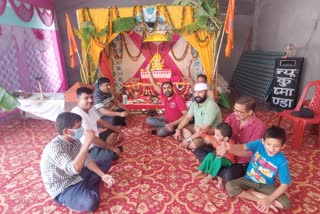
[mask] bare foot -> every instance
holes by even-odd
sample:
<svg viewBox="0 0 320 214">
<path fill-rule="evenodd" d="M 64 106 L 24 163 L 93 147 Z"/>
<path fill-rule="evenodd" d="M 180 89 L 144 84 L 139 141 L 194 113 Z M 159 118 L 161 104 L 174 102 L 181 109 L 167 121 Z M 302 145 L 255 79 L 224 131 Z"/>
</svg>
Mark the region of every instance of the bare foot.
<svg viewBox="0 0 320 214">
<path fill-rule="evenodd" d="M 248 190 L 249 193 L 260 199 L 263 199 L 267 197 L 268 196 L 264 194 L 256 191 L 252 189 Z M 274 212 L 278 212 L 279 210 L 280 209 L 275 206 L 277 205 L 271 204 L 270 207 Z M 277 201 L 274 201 L 274 203 L 277 203 Z"/>
<path fill-rule="evenodd" d="M 223 181 L 221 177 L 217 177 L 217 182 L 218 180 L 216 187 L 219 189 L 223 190 L 224 189 L 224 185 Z"/>
<path fill-rule="evenodd" d="M 203 172 L 202 171 L 198 171 L 193 173 L 192 174 L 193 179 L 194 178 L 201 175 Z"/>
<path fill-rule="evenodd" d="M 116 147 L 117 146 L 123 146 L 123 142 L 121 141 L 117 141 L 112 145 Z"/>
<path fill-rule="evenodd" d="M 179 144 L 181 145 L 180 146 L 183 148 L 187 148 L 188 146 L 189 145 L 183 142 Z"/>
<path fill-rule="evenodd" d="M 200 181 L 201 184 L 206 184 L 212 180 L 212 176 L 211 175 L 207 175 L 206 177 L 201 180 Z"/>
<path fill-rule="evenodd" d="M 278 208 L 277 209 L 274 205 L 270 205 L 270 207 L 274 212 L 278 212 L 279 211 Z"/>
<path fill-rule="evenodd" d="M 262 210 L 256 205 L 255 204 L 255 208 L 259 211 L 263 213 L 268 213 L 269 211 L 271 208 L 273 211 L 277 213 L 278 212 L 280 211 L 273 205 L 270 205 L 269 207 L 270 209 L 266 210 L 267 211 Z"/>
</svg>

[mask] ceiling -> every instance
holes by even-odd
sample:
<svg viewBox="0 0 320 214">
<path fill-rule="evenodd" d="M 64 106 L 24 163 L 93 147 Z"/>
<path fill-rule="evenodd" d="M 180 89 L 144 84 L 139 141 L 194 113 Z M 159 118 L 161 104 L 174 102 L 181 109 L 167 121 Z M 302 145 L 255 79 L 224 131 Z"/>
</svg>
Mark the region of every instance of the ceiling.
<svg viewBox="0 0 320 214">
<path fill-rule="evenodd" d="M 87 7 L 92 8 L 99 8 L 116 6 L 117 7 L 130 7 L 136 5 L 146 5 L 161 4 L 165 4 L 170 5 L 174 1 L 170 0 L 120 0 L 122 1 L 116 0 L 103 0 L 105 1 L 97 0 L 67 0 L 69 1 L 54 0 L 54 6 L 56 12 L 63 11 L 73 11 L 79 8 L 83 8 Z M 253 15 L 254 11 L 255 5 L 256 0 L 236 0 L 236 15 Z M 221 9 L 221 13 L 225 13 L 227 9 L 228 0 L 218 0 Z"/>
</svg>

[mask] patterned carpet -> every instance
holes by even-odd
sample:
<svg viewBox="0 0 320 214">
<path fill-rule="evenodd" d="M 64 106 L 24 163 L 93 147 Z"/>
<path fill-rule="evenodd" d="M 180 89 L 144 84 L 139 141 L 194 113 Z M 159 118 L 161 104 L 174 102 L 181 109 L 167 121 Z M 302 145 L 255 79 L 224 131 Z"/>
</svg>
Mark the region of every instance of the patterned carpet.
<svg viewBox="0 0 320 214">
<path fill-rule="evenodd" d="M 111 168 L 110 173 L 116 178 L 116 183 L 112 189 L 105 189 L 101 184 L 101 204 L 96 213 L 128 214 L 133 213 L 149 214 L 162 213 L 258 213 L 251 202 L 229 198 L 225 191 L 217 189 L 214 181 L 205 186 L 199 185 L 199 178 L 192 182 L 191 175 L 198 163 L 193 154 L 179 147 L 177 142 L 171 137 L 163 139 L 150 135 L 150 128 L 144 123 L 146 115 L 130 115 L 125 129 L 125 151 L 116 165 Z M 56 135 L 53 122 L 43 120 L 23 119 L 16 118 L 9 121 L 1 121 L 0 132 L 0 213 L 77 213 L 55 203 L 45 191 L 40 175 L 39 162 L 42 149 L 49 140 Z M 306 130 L 303 145 L 299 151 L 291 150 L 292 134 L 292 126 L 284 121 L 283 125 L 288 132 L 289 139 L 285 152 L 288 158 L 293 181 L 289 191 L 293 204 L 292 208 L 283 213 L 320 213 L 320 149 L 317 140 L 315 129 L 310 128 Z M 278 114 L 273 112 L 258 113 L 259 117 L 269 125 L 277 122 Z"/>
</svg>

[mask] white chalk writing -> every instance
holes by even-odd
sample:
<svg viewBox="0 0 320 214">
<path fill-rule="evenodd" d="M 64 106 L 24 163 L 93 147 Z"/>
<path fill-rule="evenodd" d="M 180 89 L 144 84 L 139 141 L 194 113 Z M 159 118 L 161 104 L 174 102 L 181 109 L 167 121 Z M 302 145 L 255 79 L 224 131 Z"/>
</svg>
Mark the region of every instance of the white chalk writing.
<svg viewBox="0 0 320 214">
<path fill-rule="evenodd" d="M 286 77 L 277 77 L 277 83 L 280 85 L 278 86 L 285 87 L 292 82 L 292 78 Z"/>
<path fill-rule="evenodd" d="M 282 74 L 292 77 L 290 78 L 296 77 L 295 72 L 296 71 L 298 70 L 296 69 L 283 69 L 277 68 L 276 70 L 277 74 L 279 74 L 284 73 Z"/>
<path fill-rule="evenodd" d="M 279 95 L 292 96 L 292 95 L 295 90 L 296 89 L 286 88 L 274 87 L 273 90 L 274 94 Z"/>
<path fill-rule="evenodd" d="M 292 104 L 293 100 L 291 99 L 287 99 L 276 97 L 272 97 L 272 100 L 273 104 L 278 105 L 279 105 L 283 108 L 291 108 L 292 106 Z"/>
</svg>

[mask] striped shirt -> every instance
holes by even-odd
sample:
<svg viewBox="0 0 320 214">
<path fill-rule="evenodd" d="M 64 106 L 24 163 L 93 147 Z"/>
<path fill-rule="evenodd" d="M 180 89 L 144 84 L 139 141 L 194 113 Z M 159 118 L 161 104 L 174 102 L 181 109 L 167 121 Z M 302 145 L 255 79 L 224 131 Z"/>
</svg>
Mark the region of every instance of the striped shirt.
<svg viewBox="0 0 320 214">
<path fill-rule="evenodd" d="M 110 109 L 115 105 L 111 102 L 115 99 L 112 93 L 105 93 L 99 90 L 100 89 L 95 89 L 93 96 L 94 96 L 94 106 L 97 110 L 101 108 L 105 108 Z"/>
<path fill-rule="evenodd" d="M 73 161 L 79 152 L 82 145 L 78 140 L 72 143 L 67 141 L 61 136 L 59 135 L 49 142 L 44 149 L 41 158 L 40 164 L 41 174 L 44 184 L 46 190 L 52 198 L 54 198 L 70 186 L 75 184 L 83 180 L 82 178 L 76 170 L 73 165 Z M 91 160 L 88 155 L 85 163 L 85 167 Z"/>
</svg>

